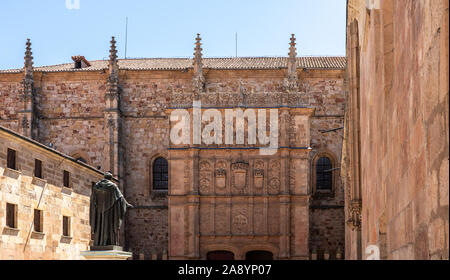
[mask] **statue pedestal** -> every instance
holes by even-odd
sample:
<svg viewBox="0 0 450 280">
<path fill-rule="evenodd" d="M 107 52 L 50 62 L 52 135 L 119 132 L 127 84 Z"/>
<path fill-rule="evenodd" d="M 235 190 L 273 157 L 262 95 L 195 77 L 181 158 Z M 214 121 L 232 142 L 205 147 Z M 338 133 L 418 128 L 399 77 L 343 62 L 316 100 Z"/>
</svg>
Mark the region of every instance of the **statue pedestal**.
<svg viewBox="0 0 450 280">
<path fill-rule="evenodd" d="M 132 258 L 132 253 L 123 251 L 123 248 L 119 246 L 91 246 L 89 251 L 82 251 L 81 254 L 86 260 L 126 260 Z"/>
</svg>

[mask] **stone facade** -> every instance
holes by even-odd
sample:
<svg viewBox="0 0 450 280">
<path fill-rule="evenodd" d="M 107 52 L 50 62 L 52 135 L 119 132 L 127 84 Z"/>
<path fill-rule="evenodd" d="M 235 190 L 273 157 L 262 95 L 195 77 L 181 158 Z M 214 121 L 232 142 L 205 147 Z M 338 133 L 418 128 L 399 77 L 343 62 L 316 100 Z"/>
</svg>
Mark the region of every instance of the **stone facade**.
<svg viewBox="0 0 450 280">
<path fill-rule="evenodd" d="M 87 165 L 7 129 L 0 126 L 0 259 L 50 260 L 55 259 L 83 259 L 80 255 L 80 251 L 87 250 L 90 242 L 89 208 L 92 183 L 98 181 L 103 178 L 103 173 Z M 16 205 L 16 225 L 12 228 L 6 223 L 7 217 L 7 204 Z M 16 150 L 16 169 L 7 168 L 7 149 Z M 34 225 L 34 213 L 35 209 L 41 210 L 42 215 L 40 221 L 42 231 L 36 231 Z M 34 169 L 36 158 L 42 162 L 42 178 L 35 177 Z M 69 236 L 63 235 L 63 216 L 70 217 Z M 63 186 L 63 170 L 70 172 L 69 183 L 69 188 Z"/>
<path fill-rule="evenodd" d="M 365 250 L 369 245 L 378 245 L 382 259 L 449 259 L 449 234 L 448 230 L 449 216 L 449 164 L 449 62 L 449 18 L 448 1 L 381 0 L 375 1 L 349 0 L 348 6 L 347 49 L 348 56 L 347 81 L 348 103 L 345 122 L 345 139 L 343 147 L 342 176 L 346 191 L 346 259 L 364 259 L 368 257 Z"/>
<path fill-rule="evenodd" d="M 60 151 L 83 159 L 88 163 L 105 171 L 110 170 L 118 177 L 126 199 L 136 207 L 128 212 L 125 227 L 124 246 L 138 256 L 151 259 L 152 255 L 168 255 L 173 258 L 204 259 L 209 250 L 232 250 L 237 258 L 245 258 L 245 249 L 271 251 L 276 259 L 309 258 L 312 251 L 344 251 L 344 191 L 337 171 L 333 171 L 333 191 L 327 196 L 316 196 L 312 181 L 315 175 L 314 159 L 322 155 L 330 156 L 336 169 L 341 159 L 342 132 L 319 132 L 343 126 L 345 98 L 344 90 L 345 58 L 312 58 L 296 57 L 295 38 L 291 38 L 289 58 L 258 58 L 208 59 L 201 56 L 201 40 L 198 35 L 194 59 L 117 59 L 115 40 L 111 41 L 110 61 L 90 61 L 90 66 L 76 70 L 71 64 L 33 68 L 34 91 L 32 95 L 34 139 L 47 145 L 51 143 Z M 171 123 L 168 116 L 174 108 L 191 108 L 194 100 L 201 100 L 204 108 L 274 108 L 283 111 L 284 133 L 280 135 L 280 151 L 277 155 L 259 158 L 247 144 L 240 147 L 241 152 L 192 148 L 174 149 L 169 140 Z M 0 93 L 3 101 L 0 108 L 0 124 L 20 132 L 22 124 L 19 112 L 23 106 L 21 96 L 24 91 L 22 70 L 0 71 Z M 169 191 L 154 190 L 152 186 L 152 163 L 159 156 L 169 160 Z M 231 187 L 233 168 L 240 155 L 247 166 L 248 194 L 234 193 Z M 199 191 L 206 185 L 204 178 L 216 183 L 217 164 L 223 164 L 225 175 L 217 179 L 226 182 L 226 191 L 219 194 Z M 221 213 L 228 213 L 230 223 L 216 222 L 225 217 Z M 260 193 L 253 183 L 259 180 L 263 186 Z M 201 170 L 202 161 L 209 163 L 209 169 Z M 215 221 L 214 228 L 205 221 Z M 180 219 L 186 222 L 181 229 Z M 208 206 L 217 210 L 211 213 Z M 242 249 L 244 243 L 251 247 Z M 297 114 L 302 121 L 296 122 Z M 318 233 L 313 238 L 311 232 Z"/>
<path fill-rule="evenodd" d="M 169 256 L 173 259 L 206 258 L 209 251 L 225 250 L 233 252 L 236 259 L 244 259 L 246 251 L 261 250 L 270 252 L 278 259 L 308 259 L 309 211 L 308 169 L 309 159 L 309 119 L 315 110 L 308 108 L 281 108 L 276 117 L 280 119 L 280 135 L 290 135 L 279 139 L 281 146 L 275 154 L 270 156 L 260 155 L 259 150 L 246 144 L 242 147 L 232 147 L 220 144 L 209 147 L 205 145 L 171 145 L 169 149 L 170 167 L 170 174 L 184 174 L 184 176 L 171 176 L 170 181 L 171 187 L 169 195 Z M 215 109 L 225 120 L 225 109 Z"/>
</svg>

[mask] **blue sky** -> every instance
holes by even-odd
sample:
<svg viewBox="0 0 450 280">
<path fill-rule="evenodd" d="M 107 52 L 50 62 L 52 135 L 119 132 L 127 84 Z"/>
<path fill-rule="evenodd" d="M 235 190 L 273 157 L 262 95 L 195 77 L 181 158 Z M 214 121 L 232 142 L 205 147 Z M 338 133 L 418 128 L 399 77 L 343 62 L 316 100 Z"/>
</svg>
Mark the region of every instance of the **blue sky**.
<svg viewBox="0 0 450 280">
<path fill-rule="evenodd" d="M 65 0 L 0 0 L 0 69 L 22 68 L 26 38 L 31 38 L 35 66 L 57 64 L 71 62 L 71 55 L 83 55 L 89 60 L 107 59 L 111 36 L 116 36 L 120 59 L 125 56 L 125 20 L 128 15 L 128 37 L 127 58 L 151 57 L 192 57 L 196 33 L 201 33 L 204 57 L 235 57 L 235 33 L 238 32 L 238 56 L 287 56 L 290 34 L 295 32 L 297 39 L 298 56 L 345 55 L 345 26 L 346 0 L 182 0 L 80 0 L 80 9 L 67 9 Z"/>
</svg>

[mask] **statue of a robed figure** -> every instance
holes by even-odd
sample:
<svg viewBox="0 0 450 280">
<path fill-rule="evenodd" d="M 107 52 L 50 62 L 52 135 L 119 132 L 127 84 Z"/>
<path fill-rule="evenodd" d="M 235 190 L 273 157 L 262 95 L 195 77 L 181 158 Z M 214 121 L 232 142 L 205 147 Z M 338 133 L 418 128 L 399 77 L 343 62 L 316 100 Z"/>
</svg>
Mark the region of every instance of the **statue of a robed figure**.
<svg viewBox="0 0 450 280">
<path fill-rule="evenodd" d="M 127 202 L 116 184 L 112 182 L 112 174 L 108 172 L 104 175 L 104 179 L 96 183 L 93 188 L 90 203 L 90 221 L 93 243 L 93 247 L 114 246 L 119 246 L 119 230 L 128 208 L 132 208 L 133 206 Z"/>
</svg>

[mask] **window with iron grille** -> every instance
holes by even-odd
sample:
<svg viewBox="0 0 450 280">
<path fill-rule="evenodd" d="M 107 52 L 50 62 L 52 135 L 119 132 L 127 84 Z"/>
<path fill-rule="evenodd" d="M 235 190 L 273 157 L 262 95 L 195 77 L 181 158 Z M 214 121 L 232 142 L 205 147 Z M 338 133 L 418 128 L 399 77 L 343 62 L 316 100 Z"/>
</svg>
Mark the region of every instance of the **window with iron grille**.
<svg viewBox="0 0 450 280">
<path fill-rule="evenodd" d="M 168 188 L 168 163 L 166 159 L 162 158 L 158 158 L 154 161 L 153 166 L 153 189 L 158 190 L 167 190 Z"/>
<path fill-rule="evenodd" d="M 70 235 L 70 217 L 66 216 L 63 216 L 63 236 L 69 237 Z"/>
<path fill-rule="evenodd" d="M 70 173 L 68 171 L 64 170 L 63 175 L 63 183 L 64 187 L 65 187 L 69 188 L 70 186 L 70 181 L 69 183 L 70 177 Z"/>
<path fill-rule="evenodd" d="M 16 151 L 8 148 L 7 151 L 7 168 L 11 169 L 16 170 Z"/>
<path fill-rule="evenodd" d="M 35 159 L 35 165 L 34 176 L 38 178 L 43 178 L 42 173 L 42 161 L 38 160 L 39 159 Z"/>
<path fill-rule="evenodd" d="M 331 160 L 327 157 L 322 157 L 317 161 L 316 166 L 316 190 L 327 190 L 331 191 L 332 189 L 332 165 Z"/>
<path fill-rule="evenodd" d="M 39 233 L 43 232 L 42 219 L 42 210 L 36 209 L 34 209 L 34 231 Z"/>
<path fill-rule="evenodd" d="M 10 228 L 17 228 L 17 205 L 8 203 L 6 205 L 6 226 Z"/>
</svg>

